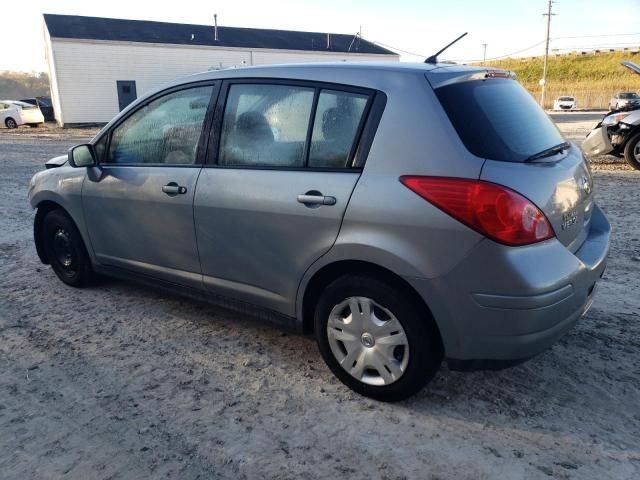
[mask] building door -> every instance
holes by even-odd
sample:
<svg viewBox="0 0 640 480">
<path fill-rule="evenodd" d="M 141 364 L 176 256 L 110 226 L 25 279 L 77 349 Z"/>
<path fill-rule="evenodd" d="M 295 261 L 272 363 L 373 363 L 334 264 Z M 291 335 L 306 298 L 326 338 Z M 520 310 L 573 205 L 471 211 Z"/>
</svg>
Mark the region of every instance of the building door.
<svg viewBox="0 0 640 480">
<path fill-rule="evenodd" d="M 137 98 L 136 86 L 136 82 L 128 80 L 126 81 L 119 80 L 117 83 L 117 87 L 119 107 L 119 111 L 121 111 L 125 108 Z"/>
</svg>

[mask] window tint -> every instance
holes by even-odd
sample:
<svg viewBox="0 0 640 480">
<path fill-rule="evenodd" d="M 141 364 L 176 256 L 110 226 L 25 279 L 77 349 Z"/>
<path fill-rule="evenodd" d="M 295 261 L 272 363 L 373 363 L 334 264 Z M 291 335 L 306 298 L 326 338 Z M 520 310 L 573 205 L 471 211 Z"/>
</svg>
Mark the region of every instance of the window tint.
<svg viewBox="0 0 640 480">
<path fill-rule="evenodd" d="M 300 167 L 304 165 L 304 149 L 314 96 L 314 89 L 310 88 L 280 85 L 254 84 L 235 84 L 230 86 L 223 119 L 219 158 L 220 165 L 236 165 Z"/>
<path fill-rule="evenodd" d="M 456 83 L 436 89 L 436 94 L 462 141 L 470 152 L 480 157 L 497 160 L 518 162 L 526 160 L 530 156 L 564 142 L 564 139 L 556 127 L 527 91 L 514 80 L 506 79 L 489 79 Z"/>
<path fill-rule="evenodd" d="M 195 162 L 197 147 L 213 87 L 207 86 L 177 91 L 166 95 L 153 101 L 135 112 L 121 124 L 113 130 L 107 162 L 114 163 L 191 164 Z"/>
<path fill-rule="evenodd" d="M 309 160 L 309 167 L 347 168 L 347 161 L 368 99 L 366 95 L 327 90 L 322 90 L 319 97 L 314 123 Z"/>
</svg>

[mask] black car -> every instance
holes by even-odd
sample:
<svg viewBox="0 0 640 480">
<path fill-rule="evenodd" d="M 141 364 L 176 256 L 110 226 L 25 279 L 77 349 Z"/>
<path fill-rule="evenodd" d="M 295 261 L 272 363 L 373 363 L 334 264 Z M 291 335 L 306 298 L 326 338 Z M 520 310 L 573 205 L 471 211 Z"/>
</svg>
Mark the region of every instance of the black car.
<svg viewBox="0 0 640 480">
<path fill-rule="evenodd" d="M 41 111 L 43 115 L 46 122 L 55 121 L 54 111 L 50 97 L 45 97 L 41 96 L 39 97 L 23 99 L 20 101 L 33 105 L 37 105 Z"/>
</svg>

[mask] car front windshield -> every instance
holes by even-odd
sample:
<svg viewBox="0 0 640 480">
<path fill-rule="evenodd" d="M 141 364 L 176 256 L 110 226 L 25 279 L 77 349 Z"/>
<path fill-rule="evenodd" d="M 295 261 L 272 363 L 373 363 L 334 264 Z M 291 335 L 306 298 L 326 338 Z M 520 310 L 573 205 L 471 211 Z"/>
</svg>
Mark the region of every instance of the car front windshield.
<svg viewBox="0 0 640 480">
<path fill-rule="evenodd" d="M 637 93 L 633 92 L 629 92 L 625 93 L 621 93 L 620 96 L 621 99 L 639 99 L 640 97 Z"/>
</svg>

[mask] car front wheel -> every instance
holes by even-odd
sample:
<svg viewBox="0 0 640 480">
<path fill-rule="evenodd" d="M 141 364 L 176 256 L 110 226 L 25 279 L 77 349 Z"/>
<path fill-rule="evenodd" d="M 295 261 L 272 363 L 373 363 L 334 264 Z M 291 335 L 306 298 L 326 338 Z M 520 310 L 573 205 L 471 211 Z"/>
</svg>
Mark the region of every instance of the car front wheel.
<svg viewBox="0 0 640 480">
<path fill-rule="evenodd" d="M 82 287 L 93 284 L 96 278 L 82 238 L 75 224 L 67 214 L 61 210 L 52 210 L 44 218 L 42 224 L 42 241 L 46 256 L 53 270 L 60 280 L 71 286 Z"/>
<path fill-rule="evenodd" d="M 5 126 L 10 129 L 14 129 L 18 127 L 17 122 L 12 118 L 7 118 L 5 121 Z"/>
<path fill-rule="evenodd" d="M 320 351 L 329 368 L 343 383 L 358 393 L 382 401 L 400 401 L 416 393 L 435 375 L 442 361 L 443 351 L 439 333 L 429 312 L 402 289 L 374 277 L 361 275 L 346 275 L 332 282 L 321 295 L 317 305 L 314 322 L 316 336 Z"/>
<path fill-rule="evenodd" d="M 637 133 L 628 140 L 625 146 L 624 151 L 624 157 L 628 164 L 637 170 L 640 170 L 640 133 Z"/>
</svg>

